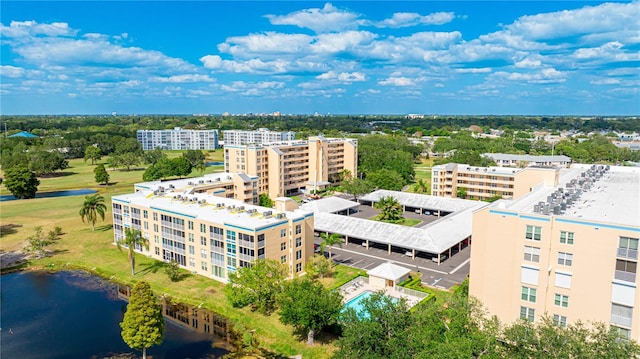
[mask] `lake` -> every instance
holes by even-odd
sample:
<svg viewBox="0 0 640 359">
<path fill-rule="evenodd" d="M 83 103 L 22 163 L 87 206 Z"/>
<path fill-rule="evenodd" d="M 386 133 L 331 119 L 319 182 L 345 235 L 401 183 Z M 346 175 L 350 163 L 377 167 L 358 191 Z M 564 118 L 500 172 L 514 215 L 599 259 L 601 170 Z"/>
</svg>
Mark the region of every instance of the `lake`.
<svg viewBox="0 0 640 359">
<path fill-rule="evenodd" d="M 133 352 L 141 357 L 141 352 L 130 349 L 121 338 L 119 324 L 122 320 L 127 303 L 119 293 L 123 292 L 122 288 L 102 279 L 80 272 L 61 272 L 55 273 L 33 272 L 7 274 L 0 276 L 0 295 L 1 305 L 0 358 L 47 358 L 74 359 L 101 358 L 117 353 Z M 165 321 L 165 338 L 163 344 L 147 349 L 147 355 L 156 359 L 211 358 L 225 355 L 229 351 L 224 349 L 225 341 L 216 335 L 195 330 L 184 324 L 190 320 L 182 317 L 182 323 L 171 318 Z"/>
<path fill-rule="evenodd" d="M 73 190 L 55 191 L 36 193 L 35 199 L 36 198 L 62 197 L 69 196 L 84 195 L 96 193 L 98 191 L 91 189 L 80 189 L 78 190 Z M 5 201 L 17 200 L 18 198 L 13 195 L 2 195 L 0 198 L 0 202 Z"/>
</svg>

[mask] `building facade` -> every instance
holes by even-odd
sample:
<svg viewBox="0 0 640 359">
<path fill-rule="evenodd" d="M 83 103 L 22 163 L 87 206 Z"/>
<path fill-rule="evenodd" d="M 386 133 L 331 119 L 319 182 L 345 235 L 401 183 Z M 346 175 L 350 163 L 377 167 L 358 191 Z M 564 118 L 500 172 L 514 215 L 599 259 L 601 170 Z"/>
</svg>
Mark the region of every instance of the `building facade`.
<svg viewBox="0 0 640 359">
<path fill-rule="evenodd" d="M 563 155 L 552 156 L 540 155 L 542 156 L 532 155 L 506 154 L 497 153 L 486 153 L 481 156 L 489 158 L 496 162 L 497 166 L 502 167 L 526 167 L 530 166 L 547 167 L 568 167 L 571 163 L 571 158 Z"/>
<path fill-rule="evenodd" d="M 224 145 L 235 146 L 250 144 L 262 144 L 276 142 L 291 141 L 295 140 L 295 132 L 290 131 L 284 132 L 273 132 L 265 128 L 260 128 L 254 131 L 236 130 L 226 130 L 222 131 L 223 135 Z"/>
<path fill-rule="evenodd" d="M 204 192 L 196 192 L 198 185 L 193 185 L 189 191 L 168 181 L 159 186 L 148 188 L 138 187 L 136 192 L 112 197 L 114 232 L 114 243 L 123 238 L 128 227 L 139 230 L 142 236 L 149 240 L 149 248 L 136 248 L 136 252 L 163 261 L 176 261 L 181 267 L 198 274 L 226 283 L 230 273 L 247 266 L 260 259 L 273 259 L 286 264 L 291 277 L 303 274 L 306 261 L 313 256 L 313 213 L 301 210 L 281 211 L 247 204 L 238 200 L 218 196 Z"/>
<path fill-rule="evenodd" d="M 531 193 L 515 201 L 499 201 L 474 213 L 473 222 L 469 295 L 477 297 L 492 315 L 496 315 L 503 322 L 509 323 L 519 318 L 536 322 L 546 314 L 559 326 L 577 322 L 603 322 L 616 328 L 625 336 L 640 341 L 640 293 L 638 289 L 638 243 L 640 236 L 640 172 L 637 168 L 596 166 L 592 167 L 575 166 L 562 174 L 559 184 L 554 186 L 540 186 Z"/>
<path fill-rule="evenodd" d="M 141 143 L 143 150 L 151 150 L 158 148 L 165 150 L 214 150 L 218 148 L 218 134 L 217 130 L 186 130 L 176 126 L 173 130 L 137 130 L 137 140 Z"/>
<path fill-rule="evenodd" d="M 493 167 L 479 167 L 462 164 L 451 163 L 444 165 L 432 166 L 432 196 L 457 198 L 460 191 L 466 193 L 466 199 L 485 200 L 499 198 L 509 198 L 516 199 L 532 191 L 534 187 L 542 184 L 552 186 L 557 184 L 560 171 L 558 168 L 543 168 L 537 167 L 515 168 Z"/>
<path fill-rule="evenodd" d="M 306 140 L 289 141 L 259 145 L 251 144 L 239 146 L 225 146 L 225 171 L 230 172 L 240 172 L 259 177 L 258 193 L 268 193 L 271 198 L 291 195 L 305 189 L 321 189 L 337 180 L 340 173 L 345 170 L 349 170 L 354 175 L 357 171 L 357 141 L 353 139 L 328 139 L 317 135 Z"/>
</svg>

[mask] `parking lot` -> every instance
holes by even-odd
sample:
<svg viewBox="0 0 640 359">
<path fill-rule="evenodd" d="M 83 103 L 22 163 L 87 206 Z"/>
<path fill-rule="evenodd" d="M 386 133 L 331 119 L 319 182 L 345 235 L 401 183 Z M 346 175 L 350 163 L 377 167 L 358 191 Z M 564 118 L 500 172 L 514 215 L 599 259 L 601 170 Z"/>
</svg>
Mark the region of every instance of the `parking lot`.
<svg viewBox="0 0 640 359">
<path fill-rule="evenodd" d="M 332 258 L 334 262 L 345 265 L 366 270 L 372 269 L 381 264 L 387 262 L 392 262 L 418 272 L 422 273 L 422 280 L 423 284 L 434 287 L 448 289 L 453 285 L 461 283 L 466 278 L 469 273 L 469 267 L 470 249 L 468 246 L 462 249 L 460 252 L 445 260 L 439 265 L 433 262 L 430 258 L 420 257 L 413 259 L 405 254 L 401 251 L 393 251 L 389 254 L 386 246 L 374 245 L 368 249 L 358 244 L 351 243 L 347 245 L 343 243 L 342 247 L 336 246 L 332 247 Z M 315 243 L 319 245 L 323 240 L 319 237 L 314 237 Z M 328 248 L 325 248 L 325 255 L 328 255 Z"/>
</svg>

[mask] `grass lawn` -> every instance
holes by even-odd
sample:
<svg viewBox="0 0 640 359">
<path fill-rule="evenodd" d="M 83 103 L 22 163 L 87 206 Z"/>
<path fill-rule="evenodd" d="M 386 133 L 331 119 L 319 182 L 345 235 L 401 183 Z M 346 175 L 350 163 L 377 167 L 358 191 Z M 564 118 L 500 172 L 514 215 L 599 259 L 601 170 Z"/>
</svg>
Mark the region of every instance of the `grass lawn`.
<svg viewBox="0 0 640 359">
<path fill-rule="evenodd" d="M 406 192 L 415 193 L 414 187 L 418 180 L 423 180 L 427 185 L 427 191 L 423 194 L 431 194 L 431 181 L 432 173 L 431 171 L 433 163 L 433 159 L 426 159 L 422 158 L 420 164 L 414 164 L 414 172 L 415 170 L 414 182 L 408 185 Z"/>
<path fill-rule="evenodd" d="M 78 212 L 85 196 L 31 199 L 2 202 L 0 216 L 0 248 L 5 251 L 19 250 L 24 246 L 26 238 L 34 233 L 36 226 L 42 226 L 45 233 L 57 226 L 62 227 L 63 235 L 47 249 L 57 252 L 52 257 L 29 261 L 25 267 L 29 269 L 81 269 L 118 282 L 131 285 L 140 280 L 148 281 L 157 294 L 166 293 L 176 301 L 205 307 L 231 319 L 238 331 L 254 330 L 262 346 L 283 355 L 303 354 L 304 358 L 329 358 L 334 349 L 332 342 L 319 339 L 315 346 L 309 348 L 304 340 L 295 336 L 292 327 L 283 325 L 279 322 L 278 315 L 264 316 L 245 309 L 232 308 L 224 296 L 222 289 L 224 285 L 214 280 L 187 273 L 187 278 L 179 282 L 171 282 L 164 271 L 164 263 L 141 255 L 136 256 L 136 275 L 132 278 L 126 252 L 119 252 L 113 244 L 112 215 L 110 208 L 110 200 L 113 195 L 132 192 L 134 182 L 141 182 L 142 171 L 115 171 L 108 169 L 113 184 L 107 187 L 97 185 L 93 177 L 93 166 L 80 159 L 70 160 L 70 168 L 66 170 L 67 175 L 42 179 L 39 191 L 88 188 L 95 189 L 104 196 L 108 209 L 105 220 L 96 222 L 96 231 L 91 231 L 91 226 L 81 221 Z M 358 275 L 356 271 L 347 267 L 337 266 L 335 279 L 326 279 L 322 282 L 331 288 Z M 208 167 L 206 172 L 220 170 L 220 168 Z M 7 189 L 2 186 L 0 193 L 8 194 Z"/>
<path fill-rule="evenodd" d="M 378 215 L 377 215 L 367 219 L 371 220 L 378 221 L 395 224 L 411 227 L 412 227 L 422 222 L 421 220 L 408 218 L 403 218 L 401 221 L 397 222 L 392 222 L 382 221 L 380 220 Z"/>
</svg>

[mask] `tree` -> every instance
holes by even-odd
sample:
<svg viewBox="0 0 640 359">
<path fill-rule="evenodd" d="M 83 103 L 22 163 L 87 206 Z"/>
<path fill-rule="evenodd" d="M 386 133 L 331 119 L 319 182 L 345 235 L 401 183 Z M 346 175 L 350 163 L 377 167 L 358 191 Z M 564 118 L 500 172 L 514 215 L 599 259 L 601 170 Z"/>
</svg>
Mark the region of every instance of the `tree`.
<svg viewBox="0 0 640 359">
<path fill-rule="evenodd" d="M 376 204 L 375 202 L 374 207 L 380 211 L 379 219 L 382 221 L 388 221 L 392 222 L 402 220 L 403 208 L 395 198 L 391 196 L 381 198 Z"/>
<path fill-rule="evenodd" d="M 143 156 L 143 161 L 148 164 L 153 165 L 155 165 L 160 159 L 165 158 L 167 157 L 165 153 L 158 147 L 157 147 L 152 150 L 146 151 L 144 151 Z"/>
<path fill-rule="evenodd" d="M 28 154 L 29 162 L 29 169 L 36 173 L 38 176 L 46 174 L 50 174 L 58 170 L 62 170 L 68 167 L 68 162 L 60 152 L 56 151 L 34 150 Z"/>
<path fill-rule="evenodd" d="M 351 178 L 344 180 L 341 184 L 342 189 L 348 193 L 354 196 L 354 200 L 357 201 L 358 196 L 364 194 L 371 192 L 372 188 L 371 184 L 367 181 L 359 178 Z"/>
<path fill-rule="evenodd" d="M 229 282 L 225 287 L 225 293 L 227 298 L 234 307 L 244 307 L 251 304 L 251 309 L 264 314 L 269 314 L 275 309 L 277 295 L 282 291 L 284 281 L 288 275 L 288 268 L 284 264 L 274 260 L 258 260 L 250 267 L 242 267 L 236 272 L 229 273 Z"/>
<path fill-rule="evenodd" d="M 198 166 L 203 165 L 204 165 L 205 157 L 204 153 L 200 150 L 186 150 L 182 155 L 182 157 L 186 158 L 190 163 L 193 168 L 198 168 Z"/>
<path fill-rule="evenodd" d="M 332 257 L 332 246 L 338 244 L 341 248 L 342 244 L 342 237 L 340 234 L 334 233 L 330 234 L 330 235 L 326 233 L 320 233 L 320 237 L 324 240 L 323 241 L 320 246 L 320 250 L 324 253 L 324 249 L 327 245 L 329 248 L 329 259 L 333 258 Z"/>
<path fill-rule="evenodd" d="M 416 193 L 428 193 L 429 191 L 429 186 L 427 182 L 422 179 L 418 179 L 418 180 L 415 185 L 414 184 L 413 191 Z"/>
<path fill-rule="evenodd" d="M 173 260 L 171 260 L 167 265 L 166 269 L 165 270 L 168 276 L 172 282 L 176 282 L 180 280 L 179 265 L 177 261 Z"/>
<path fill-rule="evenodd" d="M 122 250 L 122 246 L 128 247 L 128 258 L 131 266 L 131 270 L 132 276 L 135 276 L 135 251 L 136 247 L 142 248 L 143 247 L 148 250 L 149 248 L 149 243 L 148 239 L 144 238 L 139 230 L 130 228 L 125 229 L 125 237 L 117 241 L 117 246 L 119 250 Z"/>
<path fill-rule="evenodd" d="M 35 253 L 37 257 L 41 257 L 45 255 L 44 248 L 52 243 L 57 237 L 55 230 L 52 235 L 51 231 L 48 236 L 45 238 L 42 226 L 37 226 L 35 229 L 35 233 L 27 238 L 27 243 L 26 250 L 32 253 Z"/>
<path fill-rule="evenodd" d="M 108 186 L 110 177 L 108 173 L 103 164 L 100 164 L 94 168 L 94 173 L 96 182 L 100 184 L 104 184 Z"/>
<path fill-rule="evenodd" d="M 384 189 L 396 191 L 400 191 L 403 187 L 406 182 L 405 182 L 400 174 L 396 171 L 382 168 L 378 170 L 369 172 L 367 175 L 367 180 L 375 187 L 380 189 Z"/>
<path fill-rule="evenodd" d="M 86 147 L 84 157 L 84 161 L 90 160 L 92 165 L 97 161 L 99 161 L 102 157 L 102 151 L 96 146 L 91 145 L 91 146 Z"/>
<path fill-rule="evenodd" d="M 98 194 L 84 196 L 85 200 L 79 212 L 79 216 L 80 215 L 83 222 L 86 220 L 87 222 L 91 223 L 93 232 L 95 229 L 95 225 L 99 215 L 103 221 L 104 219 L 107 208 L 104 202 L 104 197 Z"/>
<path fill-rule="evenodd" d="M 326 276 L 328 277 L 332 275 L 333 263 L 330 259 L 322 255 L 315 255 L 309 259 L 305 265 L 305 271 L 307 275 L 311 278 L 316 278 L 318 277 L 323 278 Z"/>
<path fill-rule="evenodd" d="M 274 206 L 274 203 L 267 193 L 263 193 L 259 195 L 259 206 L 271 208 Z"/>
<path fill-rule="evenodd" d="M 133 349 L 142 350 L 142 358 L 146 359 L 146 349 L 152 346 L 161 344 L 164 339 L 165 324 L 162 312 L 162 307 L 153 293 L 149 284 L 144 281 L 140 281 L 133 287 L 129 301 L 123 320 L 120 324 L 122 330 L 121 335 L 125 343 Z"/>
<path fill-rule="evenodd" d="M 412 328 L 413 321 L 405 300 L 400 300 L 378 293 L 374 293 L 370 297 L 363 299 L 362 304 L 363 309 L 358 313 L 352 308 L 347 309 L 341 317 L 343 329 L 342 336 L 336 343 L 338 349 L 334 354 L 334 358 L 340 359 L 361 358 L 381 359 L 386 358 L 409 359 L 414 357 L 413 349 L 409 347 L 409 336 L 412 329 L 417 330 L 419 328 Z"/>
<path fill-rule="evenodd" d="M 36 174 L 23 165 L 17 165 L 6 170 L 4 184 L 11 193 L 16 197 L 20 199 L 34 198 L 37 191 L 37 188 L 40 182 L 37 178 Z"/>
<path fill-rule="evenodd" d="M 192 165 L 187 158 L 183 157 L 179 157 L 171 160 L 172 164 L 172 170 L 173 170 L 172 174 L 180 177 L 188 176 L 191 172 L 193 167 Z"/>
<path fill-rule="evenodd" d="M 467 196 L 467 188 L 463 187 L 458 187 L 456 191 L 456 197 L 458 198 L 465 199 Z"/>
<path fill-rule="evenodd" d="M 325 288 L 321 283 L 313 281 L 306 277 L 293 280 L 286 284 L 278 302 L 280 309 L 280 321 L 284 324 L 293 325 L 298 331 L 305 332 L 307 336 L 307 342 L 310 346 L 314 344 L 314 334 L 325 327 L 335 323 L 340 312 L 342 296 L 337 292 Z"/>
</svg>

